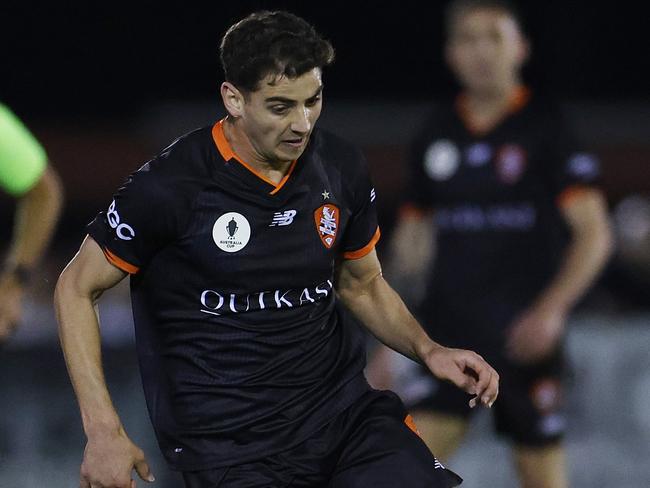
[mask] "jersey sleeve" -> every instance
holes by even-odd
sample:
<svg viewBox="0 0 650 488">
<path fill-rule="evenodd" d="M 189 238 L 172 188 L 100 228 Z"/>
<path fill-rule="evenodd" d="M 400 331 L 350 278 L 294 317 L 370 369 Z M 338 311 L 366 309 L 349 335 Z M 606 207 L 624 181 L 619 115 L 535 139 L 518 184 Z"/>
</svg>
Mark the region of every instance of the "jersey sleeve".
<svg viewBox="0 0 650 488">
<path fill-rule="evenodd" d="M 578 141 L 571 129 L 561 116 L 557 115 L 547 123 L 546 129 L 549 137 L 546 142 L 546 149 L 545 153 L 549 160 L 544 165 L 547 170 L 547 176 L 552 194 L 555 198 L 556 204 L 560 207 L 567 205 L 574 197 L 593 187 L 597 186 L 600 178 L 600 163 L 597 157 L 593 153 L 586 151 Z"/>
<path fill-rule="evenodd" d="M 178 216 L 174 206 L 173 188 L 152 169 L 155 160 L 146 164 L 139 170 L 131 175 L 117 192 L 105 211 L 100 212 L 87 228 L 88 233 L 101 247 L 108 261 L 129 274 L 136 274 L 161 249 L 173 238 L 178 225 Z"/>
<path fill-rule="evenodd" d="M 342 250 L 344 259 L 358 259 L 364 257 L 373 250 L 380 237 L 376 206 L 376 192 L 371 180 L 367 164 L 364 158 L 359 151 L 357 165 L 358 169 L 357 174 L 353 179 L 352 197 L 352 214 L 343 237 Z"/>
<path fill-rule="evenodd" d="M 45 151 L 35 138 L 16 116 L 5 106 L 0 103 L 0 187 L 13 196 L 19 196 L 25 193 L 35 185 L 42 175 L 47 165 L 47 157 Z"/>
</svg>

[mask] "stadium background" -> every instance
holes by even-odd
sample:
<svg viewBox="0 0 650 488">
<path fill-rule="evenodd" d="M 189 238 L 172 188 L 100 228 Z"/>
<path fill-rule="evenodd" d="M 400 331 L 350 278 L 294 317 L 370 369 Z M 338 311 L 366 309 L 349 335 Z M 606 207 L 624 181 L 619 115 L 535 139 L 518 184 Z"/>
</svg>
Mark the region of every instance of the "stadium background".
<svg viewBox="0 0 650 488">
<path fill-rule="evenodd" d="M 12 342 L 0 351 L 0 488 L 75 487 L 84 442 L 78 411 L 58 347 L 51 303 L 52 288 L 58 273 L 74 253 L 84 233 L 83 225 L 108 203 L 123 178 L 179 134 L 217 119 L 223 113 L 218 95 L 221 76 L 217 55 L 218 40 L 229 24 L 256 9 L 286 8 L 312 21 L 337 49 L 337 63 L 325 73 L 326 92 L 322 124 L 363 147 L 372 167 L 381 204 L 382 250 L 388 242 L 404 181 L 403 162 L 408 141 L 425 114 L 457 89 L 441 58 L 443 2 L 307 2 L 299 1 L 180 2 L 176 3 L 3 2 L 0 10 L 3 26 L 0 30 L 0 99 L 21 116 L 41 140 L 64 181 L 68 200 L 58 235 L 34 285 L 34 295 L 28 300 L 25 323 Z M 650 267 L 650 179 L 647 168 L 650 157 L 650 96 L 645 18 L 628 1 L 614 4 L 550 1 L 521 3 L 526 26 L 534 44 L 525 79 L 535 92 L 556 96 L 582 140 L 602 158 L 603 181 L 618 238 L 618 251 L 600 282 L 580 306 L 571 323 L 569 349 L 573 372 L 569 402 L 572 419 L 568 440 L 572 487 L 639 488 L 650 485 Z M 107 373 L 115 402 L 133 439 L 145 448 L 161 487 L 180 486 L 160 458 L 145 411 L 133 347 L 128 290 L 123 285 L 106 296 L 101 308 Z M 504 444 L 480 427 L 451 463 L 466 477 L 466 486 L 515 486 Z M 1 198 L 2 243 L 8 240 L 13 205 L 9 198 Z M 484 415 L 476 422 L 488 426 Z"/>
</svg>

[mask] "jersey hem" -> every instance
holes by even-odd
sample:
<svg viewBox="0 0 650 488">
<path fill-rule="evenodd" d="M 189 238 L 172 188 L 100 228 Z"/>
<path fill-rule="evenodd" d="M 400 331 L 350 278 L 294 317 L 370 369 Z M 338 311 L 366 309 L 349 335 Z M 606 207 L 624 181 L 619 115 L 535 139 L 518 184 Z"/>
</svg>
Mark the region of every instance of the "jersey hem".
<svg viewBox="0 0 650 488">
<path fill-rule="evenodd" d="M 366 392 L 371 388 L 361 370 L 346 384 L 338 391 L 345 390 L 352 391 L 357 388 L 357 394 L 352 396 L 347 402 L 342 403 L 340 408 L 330 410 L 324 409 L 332 414 L 323 418 L 322 422 L 317 423 L 310 429 L 301 435 L 295 436 L 293 442 L 287 443 L 277 448 L 268 450 L 261 454 L 259 452 L 235 459 L 230 459 L 218 461 L 209 461 L 194 463 L 182 463 L 172 462 L 166 457 L 167 463 L 170 469 L 176 471 L 199 471 L 213 469 L 218 469 L 241 464 L 253 462 L 286 451 L 295 447 L 308 439 L 313 435 L 332 421 L 346 410 Z"/>
</svg>

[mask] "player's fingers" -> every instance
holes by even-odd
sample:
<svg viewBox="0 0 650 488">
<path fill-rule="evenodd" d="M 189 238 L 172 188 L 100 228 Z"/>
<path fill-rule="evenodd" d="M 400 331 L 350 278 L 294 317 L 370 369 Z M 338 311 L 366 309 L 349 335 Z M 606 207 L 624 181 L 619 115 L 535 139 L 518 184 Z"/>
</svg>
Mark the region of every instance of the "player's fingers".
<svg viewBox="0 0 650 488">
<path fill-rule="evenodd" d="M 141 479 L 148 482 L 152 482 L 156 480 L 152 473 L 148 464 L 145 459 L 143 454 L 135 464 L 136 471 Z"/>
<path fill-rule="evenodd" d="M 481 400 L 483 404 L 490 408 L 498 396 L 499 390 L 499 376 L 497 372 L 493 370 L 491 376 L 490 381 L 481 397 Z"/>
<path fill-rule="evenodd" d="M 478 401 L 485 405 L 489 405 L 494 401 L 496 392 L 494 388 L 498 383 L 498 375 L 494 369 L 481 357 L 474 353 L 469 353 L 466 359 L 468 367 L 472 369 L 477 375 L 476 386 L 476 391 L 475 393 Z"/>
</svg>

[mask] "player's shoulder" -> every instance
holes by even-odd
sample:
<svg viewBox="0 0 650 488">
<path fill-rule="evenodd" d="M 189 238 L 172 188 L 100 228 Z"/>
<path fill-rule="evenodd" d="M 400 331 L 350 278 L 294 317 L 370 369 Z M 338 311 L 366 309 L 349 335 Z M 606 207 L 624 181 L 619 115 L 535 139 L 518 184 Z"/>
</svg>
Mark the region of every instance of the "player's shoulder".
<svg viewBox="0 0 650 488">
<path fill-rule="evenodd" d="M 204 185 L 208 178 L 211 159 L 210 146 L 211 136 L 210 127 L 204 127 L 192 131 L 178 138 L 129 176 L 126 185 L 137 189 L 143 198 L 150 198 L 156 201 L 163 200 L 175 200 L 184 196 L 194 194 L 198 186 Z"/>
<path fill-rule="evenodd" d="M 322 161 L 326 161 L 327 165 L 339 168 L 345 171 L 352 171 L 365 166 L 365 159 L 361 150 L 358 146 L 334 133 L 328 130 L 319 128 L 314 130 L 310 142 L 310 146 L 308 150 L 308 155 L 313 158 L 316 158 Z"/>
<path fill-rule="evenodd" d="M 200 173 L 206 171 L 209 166 L 211 153 L 210 149 L 212 144 L 211 129 L 210 125 L 193 130 L 179 137 L 161 151 L 150 161 L 143 166 L 144 171 L 149 171 L 154 175 L 162 178 L 188 175 L 196 172 Z"/>
<path fill-rule="evenodd" d="M 153 158 L 140 167 L 136 173 L 140 178 L 144 178 L 153 183 L 172 185 L 179 180 L 196 179 L 202 179 L 209 172 L 211 152 L 210 153 L 211 134 L 210 127 L 201 127 L 179 137 L 161 151 Z"/>
</svg>

